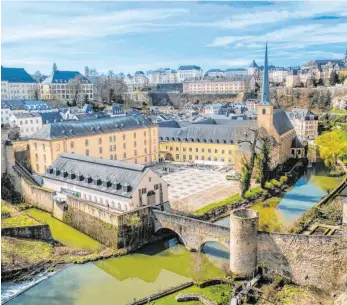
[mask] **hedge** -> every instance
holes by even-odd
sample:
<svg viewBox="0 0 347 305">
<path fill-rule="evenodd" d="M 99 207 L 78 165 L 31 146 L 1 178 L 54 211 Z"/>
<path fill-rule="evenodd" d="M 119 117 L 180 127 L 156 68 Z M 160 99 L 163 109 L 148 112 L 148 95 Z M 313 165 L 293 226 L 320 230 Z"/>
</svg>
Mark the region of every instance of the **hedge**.
<svg viewBox="0 0 347 305">
<path fill-rule="evenodd" d="M 245 198 L 248 199 L 252 200 L 253 199 L 257 198 L 257 197 L 267 191 L 264 190 L 260 188 L 262 187 L 257 186 L 259 187 L 256 187 L 247 191 L 245 194 Z"/>
</svg>

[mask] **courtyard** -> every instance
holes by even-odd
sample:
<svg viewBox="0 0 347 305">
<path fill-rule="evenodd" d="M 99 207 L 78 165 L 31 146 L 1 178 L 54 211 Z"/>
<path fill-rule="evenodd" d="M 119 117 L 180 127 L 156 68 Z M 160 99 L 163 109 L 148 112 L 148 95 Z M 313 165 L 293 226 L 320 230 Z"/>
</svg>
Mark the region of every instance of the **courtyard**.
<svg viewBox="0 0 347 305">
<path fill-rule="evenodd" d="M 240 191 L 238 181 L 229 181 L 226 179 L 226 175 L 230 175 L 232 171 L 225 167 L 217 167 L 187 166 L 164 162 L 156 165 L 153 169 L 160 174 L 165 181 L 170 185 L 168 186 L 170 204 L 173 209 L 185 212 L 193 212 L 202 207 L 210 203 L 222 200 Z"/>
</svg>

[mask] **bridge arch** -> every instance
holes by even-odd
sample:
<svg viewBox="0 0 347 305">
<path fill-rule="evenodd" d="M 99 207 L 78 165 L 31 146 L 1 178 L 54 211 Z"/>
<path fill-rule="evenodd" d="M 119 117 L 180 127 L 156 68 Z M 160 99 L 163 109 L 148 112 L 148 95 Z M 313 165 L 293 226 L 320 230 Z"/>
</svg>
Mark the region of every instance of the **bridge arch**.
<svg viewBox="0 0 347 305">
<path fill-rule="evenodd" d="M 167 234 L 168 238 L 169 237 L 171 233 L 171 235 L 177 237 L 179 243 L 186 247 L 186 243 L 184 239 L 181 234 L 177 233 L 177 232 L 170 228 L 167 228 L 163 227 L 158 229 L 153 233 L 156 235 L 163 235 Z"/>
</svg>

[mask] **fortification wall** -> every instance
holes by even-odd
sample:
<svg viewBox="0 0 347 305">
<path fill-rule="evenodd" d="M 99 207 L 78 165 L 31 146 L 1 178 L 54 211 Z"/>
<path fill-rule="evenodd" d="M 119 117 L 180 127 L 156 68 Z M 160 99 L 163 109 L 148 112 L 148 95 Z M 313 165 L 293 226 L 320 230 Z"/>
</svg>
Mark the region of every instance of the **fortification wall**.
<svg viewBox="0 0 347 305">
<path fill-rule="evenodd" d="M 334 290 L 339 287 L 342 288 L 347 278 L 347 244 L 344 238 L 336 236 L 315 236 L 259 232 L 258 233 L 258 248 L 257 253 L 258 265 L 264 266 L 271 272 L 282 275 L 288 278 L 298 285 L 313 286 L 326 291 Z"/>
<path fill-rule="evenodd" d="M 48 225 L 36 225 L 32 226 L 12 227 L 6 228 L 2 228 L 1 231 L 2 236 L 14 237 L 19 238 L 38 239 L 40 240 L 51 241 L 53 240 L 50 229 Z"/>
</svg>

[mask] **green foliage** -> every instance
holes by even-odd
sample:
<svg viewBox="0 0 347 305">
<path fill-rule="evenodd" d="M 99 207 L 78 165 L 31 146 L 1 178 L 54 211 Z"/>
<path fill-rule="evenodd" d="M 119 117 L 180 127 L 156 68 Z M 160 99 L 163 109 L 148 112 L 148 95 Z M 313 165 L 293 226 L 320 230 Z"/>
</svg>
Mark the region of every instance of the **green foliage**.
<svg viewBox="0 0 347 305">
<path fill-rule="evenodd" d="M 221 201 L 209 204 L 197 210 L 194 214 L 200 216 L 202 216 L 215 209 L 225 206 L 232 205 L 242 200 L 241 196 L 239 194 L 235 194 Z"/>
<path fill-rule="evenodd" d="M 252 189 L 251 189 L 246 192 L 245 197 L 247 199 L 252 200 L 258 197 L 264 193 L 265 191 L 260 187 L 256 187 Z"/>
<path fill-rule="evenodd" d="M 241 196 L 244 197 L 246 192 L 249 190 L 251 183 L 251 179 L 252 175 L 253 167 L 250 161 L 247 161 L 245 158 L 243 161 L 243 165 L 241 175 L 240 184 L 241 192 Z"/>
<path fill-rule="evenodd" d="M 288 178 L 287 176 L 281 176 L 280 178 L 280 182 L 281 186 L 285 184 L 286 182 L 287 184 Z"/>
<path fill-rule="evenodd" d="M 268 137 L 264 137 L 260 140 L 262 141 L 261 150 L 261 169 L 260 169 L 262 173 L 260 181 L 261 187 L 264 188 L 265 186 L 265 184 L 268 179 L 268 172 L 269 174 L 271 160 L 270 156 L 271 150 L 270 152 L 271 147 L 270 142 L 270 138 Z"/>
<path fill-rule="evenodd" d="M 265 184 L 265 188 L 269 190 L 273 190 L 275 188 L 273 184 L 270 182 L 266 182 Z"/>
<path fill-rule="evenodd" d="M 2 199 L 14 204 L 21 203 L 22 201 L 22 199 L 21 194 L 16 191 L 15 192 L 15 188 L 12 182 L 11 183 L 11 179 L 10 175 L 6 172 L 2 175 L 1 184 L 1 199 Z"/>
<path fill-rule="evenodd" d="M 281 185 L 281 182 L 275 179 L 273 179 L 270 181 L 273 186 L 278 188 L 281 187 L 282 183 Z"/>
</svg>

